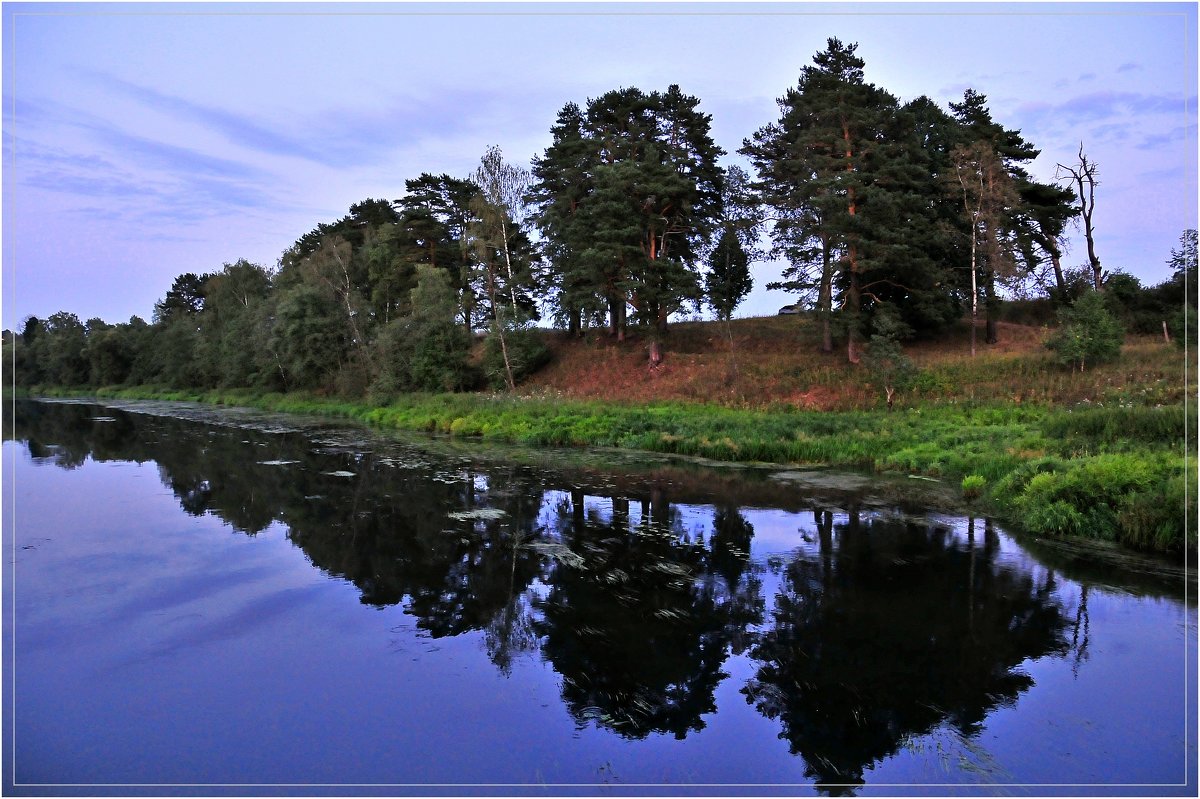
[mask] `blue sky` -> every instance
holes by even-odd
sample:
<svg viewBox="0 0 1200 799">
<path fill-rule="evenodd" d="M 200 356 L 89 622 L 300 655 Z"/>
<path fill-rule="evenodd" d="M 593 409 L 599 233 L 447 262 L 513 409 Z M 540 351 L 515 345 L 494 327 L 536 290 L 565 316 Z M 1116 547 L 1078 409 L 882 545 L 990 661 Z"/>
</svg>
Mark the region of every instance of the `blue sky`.
<svg viewBox="0 0 1200 799">
<path fill-rule="evenodd" d="M 731 154 L 757 129 L 777 118 L 776 101 L 832 35 L 858 44 L 868 80 L 906 100 L 925 94 L 944 106 L 969 87 L 986 94 L 994 117 L 1042 149 L 1033 174 L 1050 180 L 1057 162 L 1073 162 L 1080 144 L 1101 169 L 1095 216 L 1100 261 L 1154 284 L 1169 276 L 1165 263 L 1184 229 L 1197 226 L 1196 4 L 1190 3 L 952 4 L 337 4 L 3 4 L 3 327 L 62 310 L 115 322 L 149 314 L 178 273 L 212 271 L 241 257 L 272 267 L 284 249 L 319 222 L 335 220 L 364 197 L 399 198 L 406 180 L 425 171 L 467 176 L 489 145 L 499 145 L 509 160 L 525 163 L 545 148 L 557 109 L 623 85 L 658 90 L 676 82 L 712 115 L 714 139 Z M 738 315 L 772 313 L 793 298 L 761 288 L 778 274 L 777 264 L 756 268 L 756 288 Z M 1066 265 L 1087 260 L 1081 232 L 1073 233 Z"/>
</svg>

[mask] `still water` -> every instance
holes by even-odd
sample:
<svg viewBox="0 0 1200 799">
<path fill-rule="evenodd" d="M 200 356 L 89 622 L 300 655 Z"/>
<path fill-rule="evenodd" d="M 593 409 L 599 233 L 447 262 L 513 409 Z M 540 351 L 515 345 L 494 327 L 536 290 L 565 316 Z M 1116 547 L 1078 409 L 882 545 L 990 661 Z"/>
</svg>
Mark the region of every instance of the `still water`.
<svg viewBox="0 0 1200 799">
<path fill-rule="evenodd" d="M 914 505 L 918 482 L 704 465 L 614 454 L 535 452 L 436 439 L 398 439 L 325 422 L 169 403 L 90 404 L 19 401 L 4 430 L 6 587 L 5 780 L 15 793 L 545 793 L 892 794 L 1196 794 L 1196 584 L 1168 566 L 1134 560 L 1125 568 L 1088 566 L 1088 555 L 1016 540 L 990 521 Z"/>
</svg>

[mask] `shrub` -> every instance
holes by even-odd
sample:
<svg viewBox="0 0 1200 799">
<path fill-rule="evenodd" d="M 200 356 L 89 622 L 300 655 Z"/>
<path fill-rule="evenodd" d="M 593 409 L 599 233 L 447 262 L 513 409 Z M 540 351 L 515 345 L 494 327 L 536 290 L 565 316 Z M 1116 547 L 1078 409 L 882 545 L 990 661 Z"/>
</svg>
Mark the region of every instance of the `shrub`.
<svg viewBox="0 0 1200 799">
<path fill-rule="evenodd" d="M 875 315 L 873 323 L 875 328 L 864 363 L 870 375 L 869 380 L 883 391 L 889 411 L 893 406 L 895 392 L 906 390 L 913 382 L 917 372 L 913 363 L 903 351 L 898 339 L 911 334 L 911 329 L 904 324 L 889 306 L 881 306 Z"/>
<path fill-rule="evenodd" d="M 976 474 L 971 474 L 963 478 L 961 486 L 964 498 L 969 500 L 978 498 L 981 494 L 986 484 L 985 478 Z"/>
<path fill-rule="evenodd" d="M 1083 533 L 1085 524 L 1083 517 L 1075 508 L 1063 501 L 1055 501 L 1051 503 L 1033 508 L 1024 520 L 1024 526 L 1030 531 L 1035 533 L 1053 535 L 1078 535 Z"/>
<path fill-rule="evenodd" d="M 1081 372 L 1085 371 L 1087 365 L 1113 360 L 1119 355 L 1124 336 L 1121 326 L 1105 307 L 1103 296 L 1096 292 L 1087 292 L 1076 300 L 1072 306 L 1060 310 L 1058 315 L 1060 328 L 1046 343 L 1046 347 L 1055 353 L 1059 362 Z"/>
<path fill-rule="evenodd" d="M 1121 502 L 1117 515 L 1120 542 L 1133 548 L 1172 552 L 1183 550 L 1186 539 L 1188 545 L 1194 547 L 1197 539 L 1195 526 L 1197 515 L 1196 491 L 1187 492 L 1186 475 L 1181 473 L 1159 482 L 1155 487 L 1127 495 Z M 1187 471 L 1194 475 L 1194 465 Z"/>
<path fill-rule="evenodd" d="M 1137 454 L 1107 454 L 1063 461 L 1052 458 L 1043 458 L 1023 464 L 998 483 L 992 495 L 1028 530 L 1039 534 L 1084 536 L 1115 541 L 1138 548 L 1166 551 L 1181 549 L 1187 513 L 1195 514 L 1195 505 L 1184 508 L 1184 480 L 1182 462 L 1168 453 Z"/>
<path fill-rule="evenodd" d="M 507 385 L 504 356 L 506 351 L 515 384 L 544 365 L 550 359 L 550 351 L 537 330 L 528 324 L 520 325 L 502 319 L 494 322 L 484 342 L 483 371 L 490 387 L 499 390 Z M 502 331 L 504 336 L 503 347 L 500 337 Z"/>
</svg>

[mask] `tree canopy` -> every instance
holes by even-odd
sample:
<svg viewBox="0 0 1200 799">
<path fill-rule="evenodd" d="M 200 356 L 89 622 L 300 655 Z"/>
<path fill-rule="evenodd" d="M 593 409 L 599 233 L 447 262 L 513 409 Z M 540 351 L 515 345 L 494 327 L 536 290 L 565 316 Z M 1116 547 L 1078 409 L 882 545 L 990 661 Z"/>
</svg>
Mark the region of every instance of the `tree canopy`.
<svg viewBox="0 0 1200 799">
<path fill-rule="evenodd" d="M 703 307 L 727 322 L 754 285 L 753 265 L 772 258 L 785 261 L 782 277 L 766 287 L 794 292 L 816 312 L 822 351 L 833 352 L 836 338 L 853 364 L 861 359 L 870 333 L 889 328 L 888 347 L 904 336 L 934 336 L 982 304 L 989 343 L 996 340 L 1000 298 L 1015 286 L 1034 286 L 1060 305 L 1075 302 L 1082 291 L 1107 287 L 1121 321 L 1142 332 L 1157 325 L 1182 330 L 1175 314 L 1194 304 L 1196 237 L 1190 230 L 1172 257 L 1173 279 L 1150 290 L 1116 270 L 1104 281 L 1090 249 L 1088 283 L 1063 266 L 1065 230 L 1090 205 L 1076 203 L 1090 182 L 1067 186 L 1034 180 L 1027 168 L 1040 151 L 1020 133 L 994 119 L 985 95 L 972 87 L 945 109 L 924 95 L 905 102 L 870 81 L 857 45 L 831 37 L 778 100 L 778 115 L 745 138 L 738 152 L 753 167 L 753 176 L 732 162 L 713 138 L 711 115 L 676 83 L 655 91 L 623 86 L 561 107 L 550 127 L 550 144 L 525 167 L 489 146 L 468 176 L 429 170 L 404 181 L 399 199 L 366 198 L 298 237 L 272 268 L 239 260 L 208 273 L 186 271 L 176 277 L 146 323 L 138 318 L 112 325 L 66 313 L 26 320 L 19 335 L 6 336 L 19 382 L 75 385 L 128 383 L 314 390 L 347 393 L 472 387 L 487 382 L 510 390 L 548 355 L 533 328 L 544 314 L 572 337 L 602 326 L 619 343 L 635 328 L 648 347 L 652 369 L 664 361 L 669 320 Z"/>
</svg>

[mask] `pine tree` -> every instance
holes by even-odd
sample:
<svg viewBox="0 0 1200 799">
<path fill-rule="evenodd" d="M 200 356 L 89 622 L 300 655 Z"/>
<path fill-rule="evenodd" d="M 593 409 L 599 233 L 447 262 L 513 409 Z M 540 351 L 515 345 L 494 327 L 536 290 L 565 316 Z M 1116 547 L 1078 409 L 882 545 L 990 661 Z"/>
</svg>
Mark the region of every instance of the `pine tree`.
<svg viewBox="0 0 1200 799">
<path fill-rule="evenodd" d="M 710 117 L 698 110 L 699 101 L 672 85 L 666 92 L 646 94 L 635 88 L 613 90 L 589 102 L 585 113 L 569 103 L 560 113 L 554 130 L 555 142 L 534 165 L 538 225 L 549 242 L 549 251 L 559 274 L 559 303 L 572 326 L 586 308 L 607 305 L 610 333 L 624 341 L 628 305 L 634 309 L 634 318 L 650 329 L 652 364 L 661 360 L 660 340 L 670 316 L 687 302 L 700 300 L 699 268 L 720 211 L 723 173 L 715 160 L 724 152 L 710 139 Z"/>
<path fill-rule="evenodd" d="M 603 311 L 598 296 L 601 288 L 595 281 L 595 275 L 584 265 L 581 255 L 587 246 L 588 232 L 580 220 L 579 210 L 594 188 L 592 148 L 584 133 L 585 118 L 578 105 L 570 101 L 559 113 L 551 132 L 553 140 L 542 157 L 534 159 L 532 167 L 533 182 L 528 195 L 535 208 L 534 221 L 542 235 L 546 256 L 552 264 L 553 302 L 557 321 L 565 324 L 572 337 L 582 334 L 583 319 L 596 317 Z"/>
<path fill-rule="evenodd" d="M 407 194 L 397 202 L 401 210 L 399 235 L 404 242 L 404 258 L 413 266 L 425 264 L 446 270 L 458 300 L 458 311 L 464 329 L 470 334 L 478 320 L 478 306 L 481 295 L 480 272 L 470 240 L 469 229 L 475 218 L 470 202 L 481 190 L 473 181 L 453 177 L 447 174 L 436 175 L 423 173 L 417 178 L 405 181 Z"/>
<path fill-rule="evenodd" d="M 912 153 L 918 146 L 909 120 L 901 115 L 896 98 L 864 80 L 864 61 L 855 54 L 858 46 L 830 38 L 827 49 L 815 55 L 813 64 L 803 68 L 798 85 L 779 99 L 780 119 L 755 133 L 740 150 L 755 164 L 764 201 L 775 210 L 774 251 L 791 259 L 787 285 L 816 295 L 823 328 L 823 350 L 832 350 L 830 326 L 837 292 L 842 321 L 847 333 L 847 359 L 858 363 L 864 312 L 877 303 L 904 297 L 927 297 L 938 294 L 938 280 L 931 276 L 931 261 L 923 254 L 921 231 L 934 229 L 934 220 L 926 211 L 927 175 L 914 167 Z"/>
</svg>

